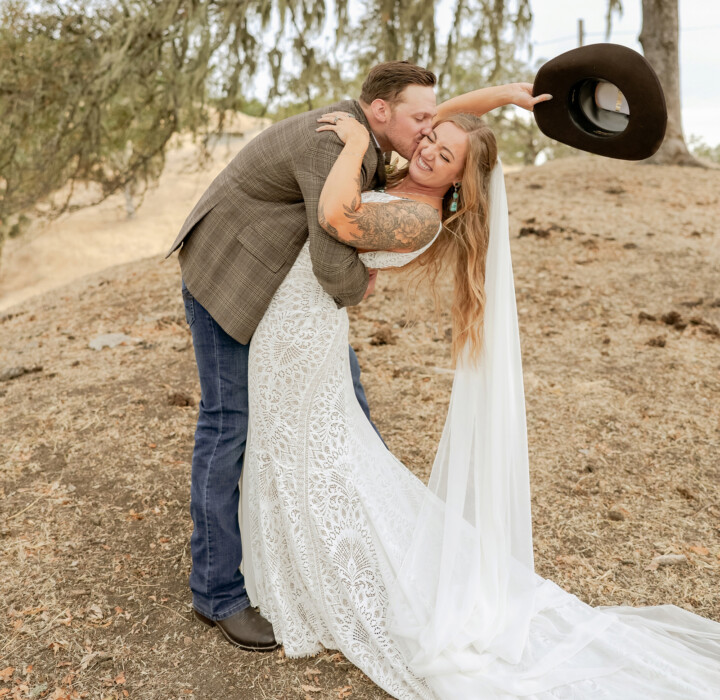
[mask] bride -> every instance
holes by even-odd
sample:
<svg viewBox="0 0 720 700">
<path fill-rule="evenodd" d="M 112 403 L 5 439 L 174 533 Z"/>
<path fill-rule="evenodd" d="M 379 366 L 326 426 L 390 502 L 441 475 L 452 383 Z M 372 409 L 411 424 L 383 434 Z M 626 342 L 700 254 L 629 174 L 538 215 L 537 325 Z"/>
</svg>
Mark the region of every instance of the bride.
<svg viewBox="0 0 720 700">
<path fill-rule="evenodd" d="M 250 600 L 272 624 L 276 637 L 290 657 L 310 656 L 325 648 L 339 650 L 394 698 L 509 699 L 711 700 L 720 697 L 720 624 L 672 606 L 592 608 L 533 572 L 526 433 L 520 352 L 508 233 L 504 181 L 493 134 L 477 116 L 443 114 L 404 169 L 388 180 L 387 191 L 360 193 L 358 181 L 369 132 L 345 113 L 326 114 L 319 131 L 334 131 L 345 144 L 322 192 L 319 209 L 321 225 L 335 237 L 359 249 L 367 268 L 425 265 L 432 277 L 447 263 L 454 268 L 453 351 L 456 369 L 448 417 L 427 487 L 389 452 L 363 413 L 354 395 L 347 351 L 349 319 L 315 279 L 307 244 L 275 295 L 251 342 L 249 373 L 250 424 L 242 485 L 243 570 Z"/>
</svg>

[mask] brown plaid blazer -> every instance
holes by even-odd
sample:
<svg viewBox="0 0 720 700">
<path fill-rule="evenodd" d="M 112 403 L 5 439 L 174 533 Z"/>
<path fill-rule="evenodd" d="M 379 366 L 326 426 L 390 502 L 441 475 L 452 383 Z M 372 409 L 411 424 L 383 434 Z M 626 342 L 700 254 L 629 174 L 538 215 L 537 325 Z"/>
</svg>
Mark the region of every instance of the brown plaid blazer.
<svg viewBox="0 0 720 700">
<path fill-rule="evenodd" d="M 319 281 L 339 306 L 355 305 L 362 299 L 368 283 L 368 274 L 355 249 L 335 240 L 319 226 L 317 209 L 319 197 L 326 178 L 343 146 L 336 134 L 316 133 L 317 117 L 328 111 L 352 112 L 369 130 L 368 123 L 357 101 L 345 101 L 277 122 L 247 144 L 215 179 L 193 209 L 168 253 L 168 257 L 181 246 L 179 258 L 184 282 L 190 291 L 226 332 L 241 343 L 248 343 L 272 298 L 309 236 L 313 268 Z M 385 184 L 383 156 L 371 140 L 362 165 L 363 190 Z"/>
</svg>

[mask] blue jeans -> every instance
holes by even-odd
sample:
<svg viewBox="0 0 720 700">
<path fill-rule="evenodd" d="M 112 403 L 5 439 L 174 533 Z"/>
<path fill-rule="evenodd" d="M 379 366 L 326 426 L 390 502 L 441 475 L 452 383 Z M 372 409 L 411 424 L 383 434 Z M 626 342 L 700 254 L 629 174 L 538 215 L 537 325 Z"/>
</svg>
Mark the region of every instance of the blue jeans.
<svg viewBox="0 0 720 700">
<path fill-rule="evenodd" d="M 242 554 L 238 515 L 239 495 L 238 483 L 241 474 L 248 427 L 248 371 L 249 345 L 241 344 L 226 333 L 182 284 L 182 292 L 186 317 L 191 330 L 201 389 L 201 396 L 192 463 L 191 482 L 191 514 L 194 525 L 191 541 L 192 569 L 189 580 L 195 610 L 214 621 L 224 619 L 249 606 L 243 577 L 239 570 Z M 360 368 L 354 351 L 350 348 L 350 362 L 355 392 L 365 415 L 370 419 L 368 404 L 360 379 Z"/>
</svg>

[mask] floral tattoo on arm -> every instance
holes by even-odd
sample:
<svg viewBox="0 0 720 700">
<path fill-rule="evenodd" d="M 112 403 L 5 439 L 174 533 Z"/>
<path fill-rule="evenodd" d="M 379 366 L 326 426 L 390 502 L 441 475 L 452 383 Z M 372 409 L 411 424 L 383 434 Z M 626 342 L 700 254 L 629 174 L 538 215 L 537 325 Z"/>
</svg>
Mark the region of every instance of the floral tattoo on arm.
<svg viewBox="0 0 720 700">
<path fill-rule="evenodd" d="M 342 203 L 344 222 L 334 215 L 332 223 L 328 220 L 322 201 L 318 206 L 318 219 L 322 228 L 337 239 L 357 248 L 365 250 L 418 250 L 431 241 L 436 233 L 440 222 L 437 210 L 429 204 L 408 199 L 400 199 L 390 202 L 362 202 L 362 191 L 363 179 L 361 173 L 357 173 L 353 181 L 354 191 L 349 202 Z"/>
<path fill-rule="evenodd" d="M 400 249 L 417 250 L 431 241 L 437 231 L 440 222 L 437 212 L 430 204 L 409 200 L 404 200 L 387 203 L 377 203 L 365 204 L 358 210 L 345 206 L 345 215 L 352 227 L 349 233 L 358 240 L 358 247 L 374 250 L 395 250 Z"/>
</svg>

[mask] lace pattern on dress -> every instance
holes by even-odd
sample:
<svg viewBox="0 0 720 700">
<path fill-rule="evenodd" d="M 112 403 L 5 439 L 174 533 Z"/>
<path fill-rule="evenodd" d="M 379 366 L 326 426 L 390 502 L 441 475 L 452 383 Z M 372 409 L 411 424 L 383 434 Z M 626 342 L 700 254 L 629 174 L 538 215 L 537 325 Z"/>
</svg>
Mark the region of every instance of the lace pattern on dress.
<svg viewBox="0 0 720 700">
<path fill-rule="evenodd" d="M 321 287 L 313 273 L 307 244 L 275 295 L 251 342 L 249 369 L 250 422 L 241 489 L 241 525 L 246 583 L 250 600 L 272 624 L 289 657 L 310 656 L 325 648 L 338 650 L 392 696 L 406 700 L 505 700 L 518 697 L 535 700 L 679 700 L 720 698 L 720 625 L 691 616 L 710 628 L 709 639 L 695 655 L 671 636 L 675 625 L 624 613 L 621 609 L 594 609 L 540 577 L 528 643 L 518 664 L 509 664 L 490 654 L 474 654 L 472 645 L 456 648 L 442 671 L 422 678 L 413 670 L 414 658 L 389 627 L 389 595 L 404 560 L 427 488 L 386 449 L 365 417 L 354 394 L 348 354 L 348 316 Z M 373 265 L 406 263 L 418 254 L 373 253 Z M 586 634 L 587 644 L 573 655 L 562 654 L 563 645 L 571 634 Z M 409 604 L 436 570 L 427 569 L 427 578 L 410 591 Z M 468 621 L 456 621 L 459 633 Z M 376 200 L 381 193 L 363 195 Z"/>
</svg>

